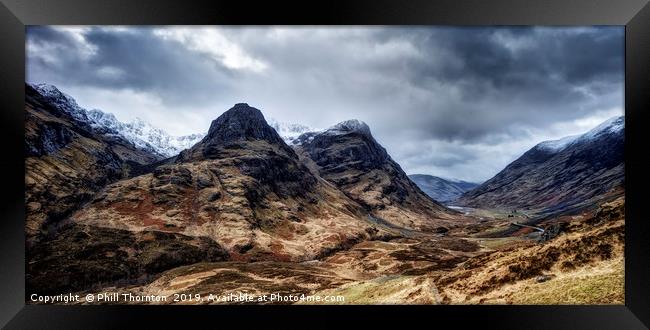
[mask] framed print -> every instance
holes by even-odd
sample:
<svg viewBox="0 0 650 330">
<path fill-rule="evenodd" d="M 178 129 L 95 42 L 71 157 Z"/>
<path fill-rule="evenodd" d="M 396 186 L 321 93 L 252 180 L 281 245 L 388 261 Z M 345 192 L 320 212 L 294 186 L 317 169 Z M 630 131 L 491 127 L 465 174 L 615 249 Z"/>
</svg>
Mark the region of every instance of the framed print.
<svg viewBox="0 0 650 330">
<path fill-rule="evenodd" d="M 2 1 L 2 87 L 5 190 L 2 238 L 2 324 L 8 328 L 121 327 L 141 320 L 168 326 L 174 321 L 260 322 L 265 326 L 320 320 L 334 327 L 349 320 L 376 323 L 435 320 L 500 328 L 643 329 L 650 323 L 646 237 L 650 233 L 642 212 L 646 179 L 643 144 L 647 96 L 650 8 L 645 1 L 511 2 L 374 2 L 261 4 L 148 2 Z"/>
</svg>

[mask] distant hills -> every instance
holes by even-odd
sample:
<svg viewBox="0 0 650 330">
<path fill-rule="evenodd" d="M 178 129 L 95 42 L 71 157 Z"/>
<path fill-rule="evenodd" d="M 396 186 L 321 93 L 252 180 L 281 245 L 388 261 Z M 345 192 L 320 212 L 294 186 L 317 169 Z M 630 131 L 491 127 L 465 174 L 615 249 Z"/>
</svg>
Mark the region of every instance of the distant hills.
<svg viewBox="0 0 650 330">
<path fill-rule="evenodd" d="M 428 195 L 435 200 L 445 203 L 448 203 L 453 201 L 459 197 L 464 193 L 478 186 L 480 184 L 458 180 L 453 180 L 445 179 L 435 176 L 423 174 L 413 174 L 408 177 L 414 182 Z"/>
</svg>

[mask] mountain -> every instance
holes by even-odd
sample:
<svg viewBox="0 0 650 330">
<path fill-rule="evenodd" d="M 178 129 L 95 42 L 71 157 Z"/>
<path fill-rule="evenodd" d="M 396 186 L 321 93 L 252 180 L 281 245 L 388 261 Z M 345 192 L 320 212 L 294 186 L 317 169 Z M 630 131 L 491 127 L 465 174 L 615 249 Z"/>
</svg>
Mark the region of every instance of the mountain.
<svg viewBox="0 0 650 330">
<path fill-rule="evenodd" d="M 335 125 L 323 131 L 306 133 L 297 138 L 294 147 L 302 157 L 303 161 L 311 170 L 340 189 L 370 212 L 373 217 L 395 226 L 426 231 L 436 231 L 441 226 L 456 225 L 458 220 L 454 212 L 446 208 L 426 195 L 416 184 L 412 182 L 396 162 L 390 157 L 386 151 L 373 137 L 367 124 L 357 120 L 348 120 Z"/>
<path fill-rule="evenodd" d="M 208 238 L 225 248 L 232 260 L 256 260 L 301 261 L 314 259 L 361 240 L 380 237 L 379 231 L 368 219 L 367 213 L 362 207 L 326 181 L 310 172 L 299 160 L 298 156 L 266 121 L 258 109 L 240 102 L 212 122 L 206 136 L 192 147 L 181 152 L 171 163 L 156 167 L 152 172 L 108 185 L 90 204 L 72 215 L 71 219 L 77 224 L 137 231 L 148 230 L 181 234 L 196 238 Z"/>
<path fill-rule="evenodd" d="M 550 211 L 565 209 L 587 203 L 591 200 L 609 194 L 620 194 L 624 181 L 624 134 L 625 118 L 622 116 L 611 118 L 584 134 L 540 143 L 525 153 L 492 178 L 474 189 L 465 193 L 458 201 L 459 205 L 487 208 L 520 208 Z"/>
<path fill-rule="evenodd" d="M 127 123 L 120 122 L 113 114 L 104 112 L 96 109 L 91 110 L 87 110 L 79 106 L 72 97 L 60 91 L 57 87 L 47 84 L 32 84 L 31 87 L 37 91 L 51 103 L 64 110 L 74 117 L 77 121 L 85 123 L 93 129 L 96 133 L 101 134 L 109 138 L 120 138 L 130 142 L 137 148 L 147 152 L 155 154 L 162 158 L 167 158 L 178 154 L 182 150 L 190 147 L 203 138 L 204 134 L 194 134 L 182 136 L 172 136 L 161 129 L 154 127 L 148 123 L 139 118 Z"/>
<path fill-rule="evenodd" d="M 29 291 L 56 294 L 89 288 L 100 283 L 113 283 L 118 280 L 128 283 L 139 283 L 152 274 L 191 262 L 224 260 L 229 255 L 218 243 L 203 237 L 193 237 L 173 232 L 131 231 L 124 227 L 114 228 L 87 225 L 73 222 L 70 217 L 96 198 L 98 193 L 107 185 L 128 178 L 139 169 L 160 160 L 159 155 L 135 146 L 132 142 L 118 135 L 107 134 L 91 125 L 87 112 L 77 106 L 73 99 L 52 88 L 44 94 L 26 83 L 25 90 L 25 153 L 26 257 L 30 261 L 27 265 L 26 287 Z"/>
<path fill-rule="evenodd" d="M 153 162 L 159 159 L 158 155 L 136 147 L 128 140 L 118 137 L 101 134 L 91 127 L 85 111 L 77 106 L 74 100 L 53 89 L 48 89 L 45 95 L 29 85 L 25 85 L 25 187 L 26 209 L 26 233 L 28 243 L 52 234 L 52 229 L 62 220 L 66 218 L 78 207 L 91 199 L 94 194 L 106 184 L 126 177 L 137 168 Z"/>
<path fill-rule="evenodd" d="M 465 192 L 470 190 L 478 186 L 478 184 L 459 180 L 449 180 L 434 176 L 422 174 L 414 174 L 408 176 L 412 181 L 417 184 L 419 188 L 432 198 L 440 202 L 450 202 L 461 196 Z"/>
</svg>

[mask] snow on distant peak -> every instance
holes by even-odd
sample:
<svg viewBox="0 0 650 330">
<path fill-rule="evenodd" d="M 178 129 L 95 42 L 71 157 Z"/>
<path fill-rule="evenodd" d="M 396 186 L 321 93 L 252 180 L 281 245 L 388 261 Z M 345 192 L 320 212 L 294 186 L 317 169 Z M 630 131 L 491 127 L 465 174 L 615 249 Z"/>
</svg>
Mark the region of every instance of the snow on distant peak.
<svg viewBox="0 0 650 330">
<path fill-rule="evenodd" d="M 556 152 L 560 151 L 580 137 L 580 135 L 571 135 L 573 136 L 569 136 L 556 140 L 551 140 L 542 142 L 537 145 L 538 148 L 550 151 Z"/>
<path fill-rule="evenodd" d="M 67 96 L 59 90 L 55 86 L 48 84 L 42 83 L 38 83 L 40 84 L 30 84 L 33 88 L 37 90 L 42 95 L 48 97 L 62 97 Z"/>
<path fill-rule="evenodd" d="M 322 134 L 331 136 L 334 135 L 341 135 L 348 134 L 352 132 L 355 132 L 363 134 L 367 136 L 372 137 L 369 126 L 365 122 L 355 119 L 350 119 L 352 120 L 347 120 L 334 125 L 324 130 L 309 130 L 299 135 L 292 140 L 290 144 L 297 145 L 301 145 L 313 141 L 316 136 Z"/>
<path fill-rule="evenodd" d="M 617 116 L 609 119 L 594 128 L 581 136 L 582 139 L 593 138 L 603 134 L 617 133 L 624 129 L 625 123 L 625 116 Z"/>
<path fill-rule="evenodd" d="M 337 134 L 353 132 L 357 132 L 365 134 L 370 135 L 370 130 L 368 126 L 365 122 L 355 119 L 350 119 L 352 120 L 347 120 L 339 123 L 327 129 L 326 132 L 331 133 Z"/>
<path fill-rule="evenodd" d="M 39 84 L 28 84 L 43 96 L 50 102 L 62 110 L 70 114 L 75 119 L 83 122 L 87 122 L 86 110 L 82 108 L 77 104 L 76 100 L 69 95 L 62 92 L 55 86 L 50 84 L 41 83 Z"/>
<path fill-rule="evenodd" d="M 119 131 L 121 135 L 132 141 L 138 146 L 144 148 L 151 146 L 158 153 L 166 157 L 170 157 L 176 155 L 185 149 L 189 148 L 201 140 L 207 133 L 200 133 L 181 136 L 174 136 L 170 135 L 163 130 L 153 126 L 139 118 L 135 119 L 127 123 L 121 125 Z"/>
<path fill-rule="evenodd" d="M 119 136 L 134 144 L 137 148 L 158 154 L 164 157 L 170 157 L 178 154 L 179 152 L 192 146 L 198 142 L 204 137 L 206 133 L 201 133 L 182 136 L 174 136 L 170 135 L 163 130 L 155 127 L 141 119 L 137 118 L 127 123 L 121 122 L 111 113 L 107 113 L 97 109 L 87 110 L 79 106 L 74 98 L 60 91 L 57 87 L 47 84 L 29 84 L 50 102 L 63 111 L 67 112 L 77 120 L 87 124 L 99 133 L 108 136 Z"/>
<path fill-rule="evenodd" d="M 268 118 L 267 122 L 270 126 L 276 130 L 276 131 L 285 142 L 290 145 L 294 144 L 299 136 L 305 133 L 317 131 L 317 129 L 304 125 L 300 124 L 283 122 L 278 121 L 273 118 Z"/>
<path fill-rule="evenodd" d="M 545 141 L 538 144 L 536 147 L 542 149 L 554 152 L 558 152 L 563 150 L 570 145 L 575 143 L 592 140 L 598 137 L 608 134 L 616 134 L 624 129 L 625 121 L 625 116 L 617 116 L 609 119 L 583 134 L 579 135 L 568 136 L 558 140 Z"/>
</svg>

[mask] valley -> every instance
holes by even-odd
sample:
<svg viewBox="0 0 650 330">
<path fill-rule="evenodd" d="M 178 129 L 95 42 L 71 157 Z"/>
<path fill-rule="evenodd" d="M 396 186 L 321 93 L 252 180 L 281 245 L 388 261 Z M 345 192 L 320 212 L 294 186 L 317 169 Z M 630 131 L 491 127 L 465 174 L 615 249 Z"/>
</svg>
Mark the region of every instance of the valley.
<svg viewBox="0 0 650 330">
<path fill-rule="evenodd" d="M 317 132 L 305 126 L 269 124 L 261 111 L 242 102 L 235 105 L 213 121 L 206 134 L 193 135 L 158 146 L 131 140 L 129 129 L 111 119 L 109 129 L 102 125 L 97 112 L 90 116 L 69 97 L 50 88 L 26 85 L 26 123 L 27 291 L 43 294 L 117 292 L 145 296 L 253 294 L 343 296 L 342 304 L 623 304 L 623 282 L 625 211 L 623 147 L 624 117 L 613 119 L 568 142 L 538 144 L 491 179 L 480 184 L 408 175 L 375 139 L 368 124 L 350 119 Z M 129 303 L 214 304 L 225 303 L 217 300 L 130 302 Z M 269 303 L 323 303 L 310 301 L 282 301 Z M 276 131 L 283 126 L 292 133 L 285 136 Z"/>
<path fill-rule="evenodd" d="M 244 293 L 256 296 L 273 294 L 290 295 L 343 296 L 345 301 L 327 303 L 344 304 L 619 304 L 624 303 L 623 249 L 624 245 L 624 201 L 619 198 L 602 206 L 594 212 L 587 212 L 567 218 L 567 229 L 556 239 L 542 243 L 526 235 L 525 231 L 502 237 L 487 237 L 496 229 L 507 227 L 508 218 L 492 218 L 477 231 L 473 228 L 459 228 L 448 234 L 425 234 L 381 240 L 364 241 L 320 259 L 301 262 L 203 262 L 180 267 L 164 272 L 149 284 L 103 287 L 102 291 L 130 292 L 136 295 L 152 295 L 169 297 L 167 303 L 173 303 L 174 294 L 184 293 L 206 297 L 211 294 Z M 224 303 L 216 301 L 202 301 L 202 304 Z"/>
</svg>

